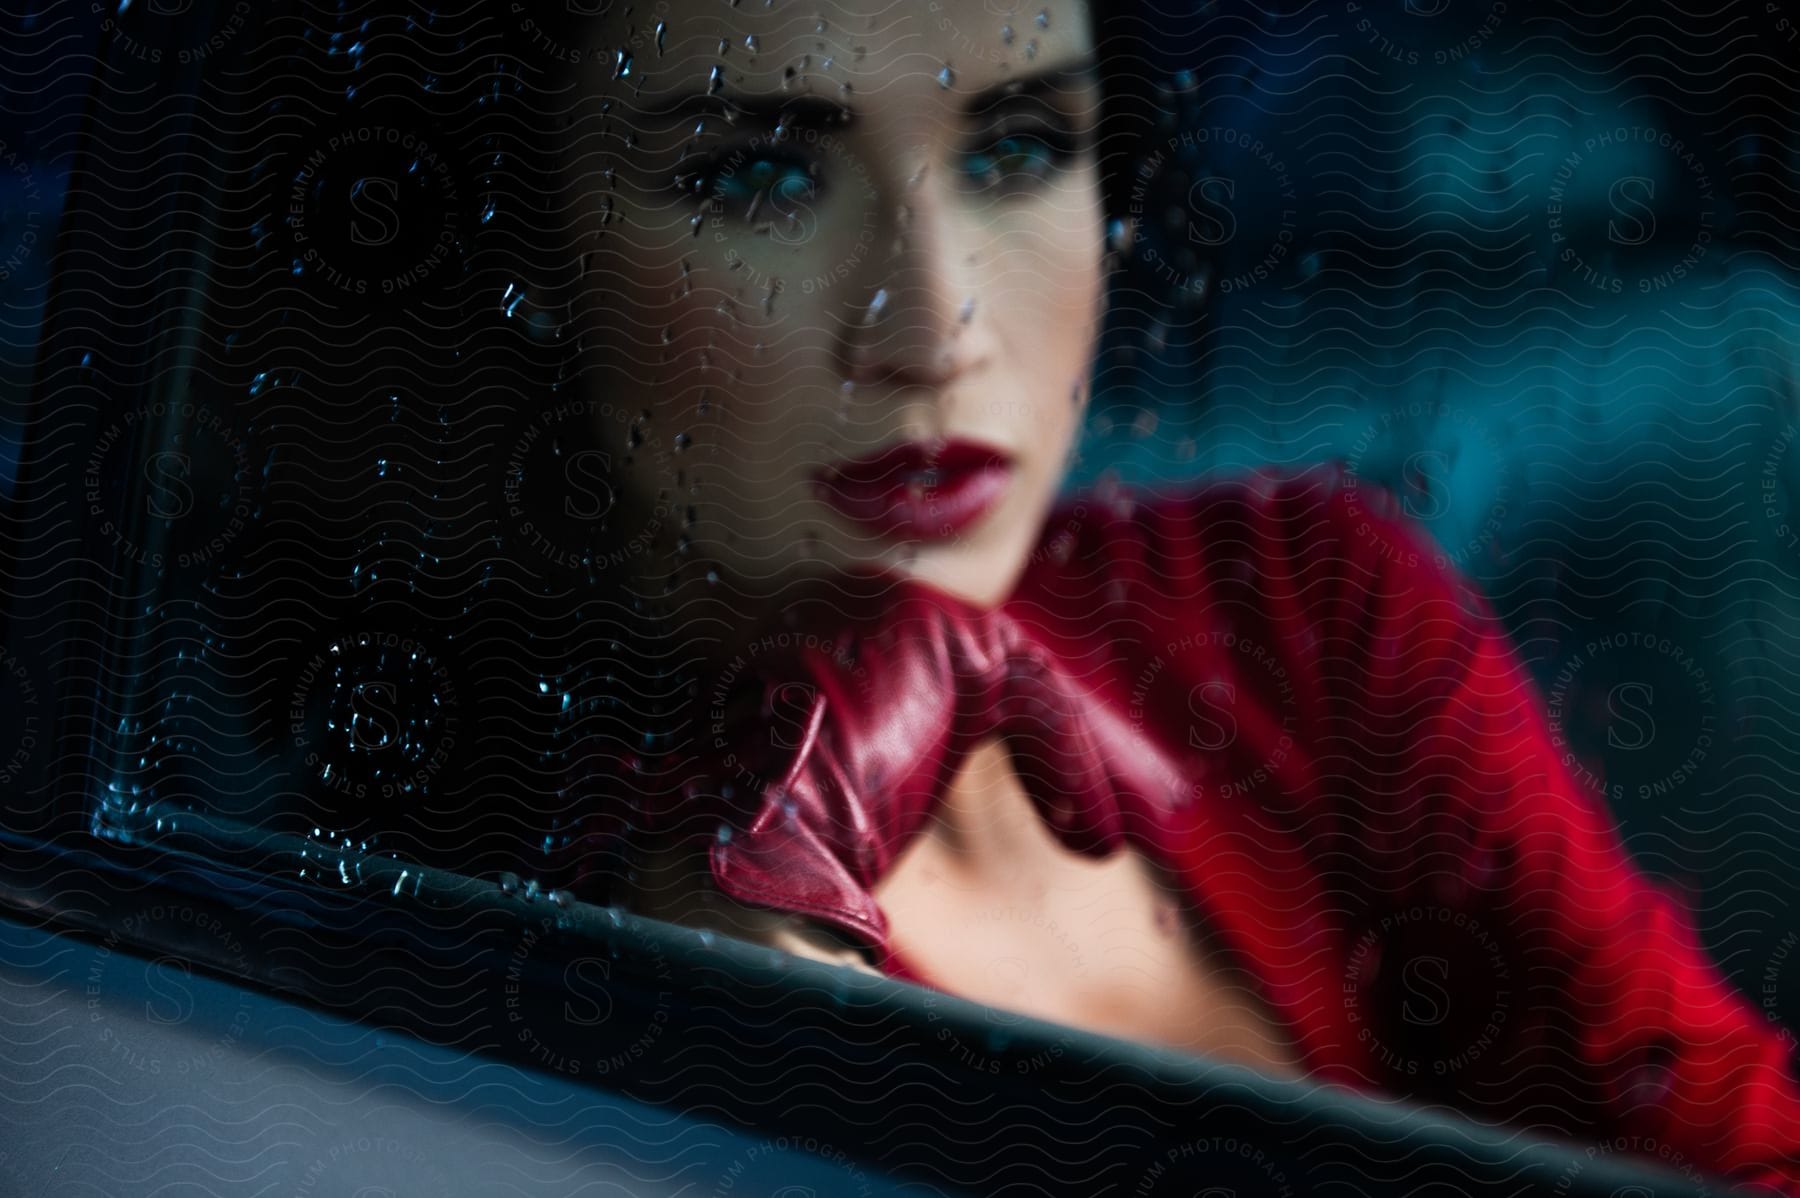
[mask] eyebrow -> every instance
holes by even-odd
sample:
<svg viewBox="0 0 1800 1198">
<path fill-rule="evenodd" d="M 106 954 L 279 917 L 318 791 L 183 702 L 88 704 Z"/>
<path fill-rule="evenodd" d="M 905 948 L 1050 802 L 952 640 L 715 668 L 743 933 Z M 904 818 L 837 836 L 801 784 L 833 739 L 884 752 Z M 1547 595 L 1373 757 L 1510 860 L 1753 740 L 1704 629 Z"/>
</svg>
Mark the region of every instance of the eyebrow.
<svg viewBox="0 0 1800 1198">
<path fill-rule="evenodd" d="M 968 114 L 978 114 L 1018 97 L 1038 98 L 1062 92 L 1077 92 L 1097 87 L 1099 82 L 1098 62 L 1091 55 L 1060 66 L 999 84 L 972 97 L 966 107 Z"/>
<path fill-rule="evenodd" d="M 853 108 L 818 95 L 738 95 L 717 91 L 693 91 L 669 98 L 640 110 L 640 116 L 661 121 L 711 115 L 723 116 L 728 111 L 740 117 L 769 127 L 784 122 L 803 128 L 823 129 L 851 124 L 856 117 Z M 1020 97 L 1036 98 L 1060 92 L 1085 90 L 1098 85 L 1098 62 L 1089 55 L 1078 60 L 994 85 L 970 97 L 964 105 L 965 114 L 978 115 Z"/>
</svg>

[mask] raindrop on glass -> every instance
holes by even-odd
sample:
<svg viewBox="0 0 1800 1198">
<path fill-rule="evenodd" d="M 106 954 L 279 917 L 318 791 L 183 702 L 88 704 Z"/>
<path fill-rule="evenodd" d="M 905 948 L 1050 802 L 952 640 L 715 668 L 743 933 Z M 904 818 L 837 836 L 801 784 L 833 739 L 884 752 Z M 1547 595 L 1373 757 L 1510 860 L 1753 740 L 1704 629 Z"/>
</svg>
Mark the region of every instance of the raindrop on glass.
<svg viewBox="0 0 1800 1198">
<path fill-rule="evenodd" d="M 1130 228 L 1123 219 L 1114 219 L 1107 224 L 1107 237 L 1109 246 L 1114 252 L 1122 253 L 1129 249 L 1131 243 Z"/>
</svg>

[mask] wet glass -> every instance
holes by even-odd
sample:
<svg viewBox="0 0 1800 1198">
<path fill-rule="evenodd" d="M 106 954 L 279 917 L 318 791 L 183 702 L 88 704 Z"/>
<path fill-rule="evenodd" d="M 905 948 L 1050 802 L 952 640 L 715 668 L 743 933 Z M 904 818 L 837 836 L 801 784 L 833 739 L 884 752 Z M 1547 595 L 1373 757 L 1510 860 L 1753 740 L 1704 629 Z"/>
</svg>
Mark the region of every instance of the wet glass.
<svg viewBox="0 0 1800 1198">
<path fill-rule="evenodd" d="M 1334 459 L 1396 501 L 1491 601 L 1537 685 L 1565 767 L 1609 814 L 1641 869 L 1688 900 L 1722 972 L 1773 1027 L 1796 1018 L 1790 737 L 1794 533 L 1795 147 L 1781 87 L 1794 83 L 1792 19 L 1748 0 L 1693 39 L 1660 17 L 1503 3 L 1253 7 L 1199 3 L 1119 21 L 1075 2 L 806 7 L 657 1 L 529 6 L 122 5 L 83 24 L 100 78 L 87 111 L 46 103 L 28 138 L 0 142 L 0 285 L 9 576 L 0 767 L 10 829 L 146 852 L 253 843 L 261 870 L 324 895 L 416 899 L 437 879 L 491 890 L 544 932 L 582 904 L 652 910 L 634 843 L 681 796 L 665 762 L 715 750 L 726 706 L 720 654 L 748 627 L 780 618 L 782 581 L 878 565 L 976 595 L 1026 559 L 1058 494 L 1173 495 L 1213 473 Z M 896 439 L 950 430 L 1014 440 L 1013 539 L 949 531 L 947 465 L 915 462 L 870 520 L 844 468 Z M 1419 953 L 1383 1002 L 1501 985 L 1491 959 Z M 1447 1102 L 1489 1046 L 1481 1020 L 1437 1063 Z M 108 88 L 101 63 L 133 64 L 170 84 L 148 107 Z M 983 975 L 994 991 L 1047 985 L 1056 947 Z M 1218 695 L 1195 691 L 1193 746 L 1211 746 Z M 645 1014 L 633 1065 L 673 1050 Z M 770 739 L 790 748 L 804 732 L 769 710 Z M 81 129 L 79 159 L 55 149 L 59 121 Z M 1428 1063 L 1399 1054 L 1386 1081 L 1399 1086 Z"/>
</svg>

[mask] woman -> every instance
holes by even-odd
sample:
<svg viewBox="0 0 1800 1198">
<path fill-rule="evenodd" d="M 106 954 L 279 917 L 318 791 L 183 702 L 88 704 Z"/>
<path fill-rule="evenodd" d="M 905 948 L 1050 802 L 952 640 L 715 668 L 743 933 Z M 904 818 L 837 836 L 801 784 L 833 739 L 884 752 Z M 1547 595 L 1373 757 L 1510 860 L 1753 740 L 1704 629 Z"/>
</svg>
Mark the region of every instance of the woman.
<svg viewBox="0 0 1800 1198">
<path fill-rule="evenodd" d="M 1215 480 L 1181 497 L 1056 497 L 1081 419 L 1107 269 L 1094 41 L 1085 10 L 960 0 L 897 6 L 852 0 L 823 10 L 662 0 L 596 18 L 606 54 L 576 68 L 564 162 L 581 266 L 566 295 L 582 338 L 574 387 L 604 412 L 634 408 L 606 517 L 612 565 L 652 624 L 646 662 L 701 662 L 639 743 L 594 746 L 588 789 L 636 797 L 629 813 L 575 841 L 599 887 L 628 867 L 638 908 L 883 971 L 1032 1015 L 1460 1107 L 1478 1115 L 1588 1138 L 1633 1137 L 1634 1147 L 1800 1188 L 1800 1105 L 1780 1038 L 1716 973 L 1676 906 L 1634 871 L 1600 807 L 1572 781 L 1533 687 L 1485 603 L 1381 493 L 1337 466 Z"/>
</svg>

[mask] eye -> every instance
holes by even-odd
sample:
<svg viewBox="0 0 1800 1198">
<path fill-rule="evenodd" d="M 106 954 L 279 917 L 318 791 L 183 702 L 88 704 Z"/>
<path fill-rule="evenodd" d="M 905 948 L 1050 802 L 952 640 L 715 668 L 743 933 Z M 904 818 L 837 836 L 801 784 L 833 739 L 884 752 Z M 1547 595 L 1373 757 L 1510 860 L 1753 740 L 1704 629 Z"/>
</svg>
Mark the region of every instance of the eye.
<svg viewBox="0 0 1800 1198">
<path fill-rule="evenodd" d="M 700 198 L 717 206 L 722 215 L 747 221 L 792 218 L 805 202 L 816 198 L 821 190 L 811 162 L 798 155 L 760 150 L 721 150 L 708 156 L 689 185 Z"/>
<path fill-rule="evenodd" d="M 960 166 L 967 186 L 978 192 L 992 192 L 1004 195 L 1017 194 L 1033 189 L 1073 165 L 1081 150 L 1080 139 L 1069 131 L 1044 127 L 1003 132 L 984 145 L 965 151 Z"/>
</svg>

